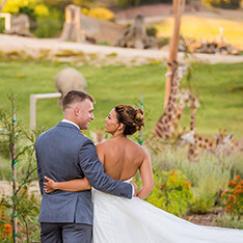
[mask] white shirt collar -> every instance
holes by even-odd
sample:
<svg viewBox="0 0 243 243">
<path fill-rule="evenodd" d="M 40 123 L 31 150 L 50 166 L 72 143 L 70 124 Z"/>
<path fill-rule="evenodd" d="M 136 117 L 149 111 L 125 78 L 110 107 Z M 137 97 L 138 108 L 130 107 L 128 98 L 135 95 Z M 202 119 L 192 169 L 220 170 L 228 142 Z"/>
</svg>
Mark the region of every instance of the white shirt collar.
<svg viewBox="0 0 243 243">
<path fill-rule="evenodd" d="M 69 120 L 65 119 L 63 119 L 62 122 L 68 123 L 73 125 L 79 129 L 80 130 L 79 126 L 75 123 Z"/>
</svg>

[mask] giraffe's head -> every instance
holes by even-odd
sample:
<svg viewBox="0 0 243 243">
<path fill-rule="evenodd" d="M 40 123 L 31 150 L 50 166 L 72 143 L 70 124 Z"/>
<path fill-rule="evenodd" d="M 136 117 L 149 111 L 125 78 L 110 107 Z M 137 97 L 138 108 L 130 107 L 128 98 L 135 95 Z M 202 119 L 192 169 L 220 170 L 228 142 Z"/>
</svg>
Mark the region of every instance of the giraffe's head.
<svg viewBox="0 0 243 243">
<path fill-rule="evenodd" d="M 195 139 L 194 134 L 195 136 L 195 131 L 189 131 L 189 132 L 182 134 L 180 137 L 183 143 L 188 144 L 193 144 L 195 143 Z"/>
<path fill-rule="evenodd" d="M 216 135 L 216 143 L 215 154 L 220 155 L 227 155 L 231 154 L 234 150 L 233 135 L 231 134 L 227 134 L 220 132 L 220 133 Z"/>
</svg>

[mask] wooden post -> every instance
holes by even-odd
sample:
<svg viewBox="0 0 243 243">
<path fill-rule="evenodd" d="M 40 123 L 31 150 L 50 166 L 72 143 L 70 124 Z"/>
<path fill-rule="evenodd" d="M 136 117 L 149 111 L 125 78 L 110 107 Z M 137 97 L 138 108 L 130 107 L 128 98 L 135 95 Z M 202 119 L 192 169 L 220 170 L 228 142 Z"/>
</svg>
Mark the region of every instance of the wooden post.
<svg viewBox="0 0 243 243">
<path fill-rule="evenodd" d="M 65 41 L 69 41 L 80 42 L 85 40 L 84 30 L 81 30 L 80 15 L 80 7 L 74 5 L 70 5 L 66 7 L 65 12 L 65 20 L 64 27 L 62 32 L 61 39 Z"/>
<path fill-rule="evenodd" d="M 178 48 L 180 33 L 181 16 L 184 9 L 185 0 L 173 0 L 174 23 L 174 27 L 172 35 L 170 42 L 169 56 L 168 59 L 168 73 L 171 73 L 174 66 L 177 61 L 177 56 Z M 166 108 L 170 94 L 171 88 L 171 81 L 172 75 L 167 75 L 166 79 L 165 90 L 164 105 L 164 109 Z"/>
</svg>

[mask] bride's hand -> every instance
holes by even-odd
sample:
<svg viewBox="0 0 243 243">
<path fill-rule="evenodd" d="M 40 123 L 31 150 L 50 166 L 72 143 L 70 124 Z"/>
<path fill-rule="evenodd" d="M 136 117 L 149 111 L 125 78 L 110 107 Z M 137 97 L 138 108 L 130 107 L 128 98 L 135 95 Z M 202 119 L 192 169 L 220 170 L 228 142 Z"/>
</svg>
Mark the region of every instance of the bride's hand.
<svg viewBox="0 0 243 243">
<path fill-rule="evenodd" d="M 43 178 L 45 179 L 44 184 L 44 190 L 46 193 L 50 193 L 56 190 L 56 182 L 50 178 L 46 176 Z"/>
</svg>

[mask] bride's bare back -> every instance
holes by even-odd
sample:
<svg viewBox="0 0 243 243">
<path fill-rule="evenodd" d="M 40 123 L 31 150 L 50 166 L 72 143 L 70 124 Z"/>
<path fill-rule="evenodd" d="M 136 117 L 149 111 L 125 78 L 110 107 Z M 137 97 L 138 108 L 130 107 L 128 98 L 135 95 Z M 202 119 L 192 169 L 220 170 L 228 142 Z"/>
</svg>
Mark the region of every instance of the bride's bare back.
<svg viewBox="0 0 243 243">
<path fill-rule="evenodd" d="M 100 160 L 104 165 L 105 172 L 114 179 L 121 180 L 126 180 L 134 177 L 137 171 L 139 170 L 142 181 L 142 187 L 137 194 L 138 197 L 145 198 L 149 195 L 153 187 L 152 168 L 151 161 L 149 156 L 142 147 L 128 139 L 126 135 L 132 135 L 143 126 L 143 111 L 140 109 L 136 109 L 128 105 L 120 105 L 113 108 L 107 117 L 105 123 L 106 132 L 112 135 L 111 139 L 101 144 L 97 145 L 97 152 Z M 69 191 L 77 191 L 90 189 L 89 181 L 86 178 L 73 180 L 66 182 L 55 182 L 50 178 L 46 178 L 45 188 L 46 186 L 46 192 L 50 192 L 54 189 L 66 190 Z"/>
<path fill-rule="evenodd" d="M 104 164 L 105 172 L 109 175 L 114 179 L 121 180 L 126 180 L 131 178 L 135 175 L 137 171 L 141 166 L 143 162 L 146 157 L 146 154 L 143 148 L 126 137 L 116 137 L 118 138 L 113 138 L 101 144 L 97 145 L 97 149 L 98 155 L 100 159 Z"/>
</svg>

